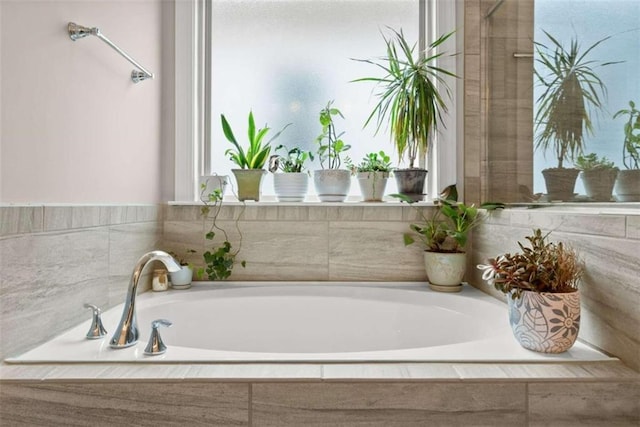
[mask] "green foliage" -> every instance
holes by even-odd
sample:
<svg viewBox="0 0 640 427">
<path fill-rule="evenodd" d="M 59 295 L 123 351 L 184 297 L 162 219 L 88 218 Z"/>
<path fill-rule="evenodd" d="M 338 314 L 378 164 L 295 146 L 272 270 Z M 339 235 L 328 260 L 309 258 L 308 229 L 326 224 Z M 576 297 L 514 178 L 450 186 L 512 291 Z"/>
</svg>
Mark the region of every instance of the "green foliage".
<svg viewBox="0 0 640 427">
<path fill-rule="evenodd" d="M 590 154 L 578 156 L 575 164 L 576 168 L 583 171 L 602 170 L 606 169 L 613 170 L 619 169 L 615 166 L 613 161 L 609 161 L 606 157 L 598 158 L 597 153 L 590 153 Z"/>
<path fill-rule="evenodd" d="M 217 189 L 212 193 L 205 197 L 201 197 L 205 204 L 201 209 L 201 215 L 206 219 L 211 219 L 209 231 L 205 234 L 205 238 L 211 242 L 215 239 L 217 232 L 222 233 L 224 237 L 223 241 L 203 253 L 205 267 L 197 270 L 196 275 L 201 278 L 206 272 L 208 280 L 223 280 L 228 278 L 231 274 L 234 266 L 236 262 L 236 258 L 242 246 L 242 234 L 238 226 L 239 215 L 235 222 L 235 225 L 239 235 L 239 241 L 238 248 L 234 250 L 230 242 L 226 231 L 217 225 L 217 218 L 222 207 L 223 199 L 222 191 Z M 206 191 L 206 184 L 202 184 L 201 189 L 201 195 L 204 196 L 204 191 Z M 246 263 L 243 259 L 240 263 L 242 267 L 245 267 Z"/>
<path fill-rule="evenodd" d="M 536 129 L 536 149 L 553 150 L 558 161 L 558 168 L 562 168 L 565 160 L 572 161 L 583 152 L 585 132 L 593 134 L 593 127 L 589 109 L 597 111 L 603 108 L 601 97 L 606 97 L 606 86 L 594 71 L 595 67 L 618 63 L 587 60 L 587 55 L 600 44 L 610 38 L 605 37 L 590 46 L 582 53 L 577 39 L 572 39 L 569 48 L 565 49 L 559 41 L 545 31 L 544 32 L 551 42 L 551 47 L 536 42 L 537 61 L 542 67 L 542 71 L 533 70 L 543 91 L 536 101 L 535 125 Z"/>
<path fill-rule="evenodd" d="M 373 65 L 384 72 L 384 77 L 367 77 L 354 80 L 354 82 L 373 82 L 379 90 L 376 94 L 380 99 L 365 122 L 366 127 L 376 115 L 377 117 L 376 135 L 385 121 L 389 127 L 391 139 L 401 161 L 406 153 L 409 159 L 409 167 L 413 168 L 419 152 L 427 153 L 429 145 L 429 135 L 437 130 L 438 124 L 442 122 L 442 115 L 448 111 L 441 89 L 450 98 L 450 89 L 445 80 L 444 76 L 457 77 L 452 73 L 433 64 L 445 54 L 434 52 L 437 48 L 452 36 L 453 32 L 441 36 L 431 44 L 423 56 L 414 53 L 416 45 L 410 46 L 402 31 L 392 30 L 392 37 L 383 36 L 386 47 L 386 56 L 373 60 L 355 60 Z"/>
<path fill-rule="evenodd" d="M 405 233 L 403 237 L 405 245 L 416 243 L 416 238 L 421 241 L 427 251 L 452 253 L 463 252 L 468 239 L 469 232 L 483 221 L 484 217 L 483 212 L 473 205 L 468 206 L 449 199 L 439 199 L 436 203 L 436 211 L 432 216 L 428 217 L 424 214 L 424 210 L 419 207 L 414 206 L 423 221 L 409 225 L 412 233 Z M 488 211 L 504 207 L 504 203 L 483 203 L 479 208 Z M 399 194 L 394 194 L 391 196 L 413 205 L 415 201 L 405 195 Z"/>
<path fill-rule="evenodd" d="M 623 163 L 626 169 L 640 169 L 640 111 L 635 108 L 635 104 L 633 101 L 629 101 L 629 109 L 622 109 L 615 113 L 614 118 L 624 116 L 628 116 L 628 120 L 624 125 L 624 133 L 625 137 L 623 145 Z"/>
<path fill-rule="evenodd" d="M 478 265 L 477 268 L 484 270 L 483 279 L 505 294 L 512 292 L 512 298 L 518 298 L 524 290 L 539 292 L 564 293 L 576 291 L 582 274 L 582 265 L 576 252 L 571 248 L 559 243 L 548 242 L 547 238 L 549 234 L 543 235 L 540 229 L 536 229 L 531 236 L 525 238 L 530 242 L 528 247 L 518 241 L 521 252 L 513 254 L 507 253 L 489 261 L 488 265 Z"/>
<path fill-rule="evenodd" d="M 347 168 L 353 172 L 351 173 L 362 172 L 390 172 L 392 168 L 391 166 L 390 157 L 382 150 L 377 153 L 373 152 L 366 155 L 358 165 L 353 164 L 349 158 L 346 159 Z"/>
<path fill-rule="evenodd" d="M 319 114 L 319 121 L 322 127 L 322 133 L 317 137 L 315 141 L 318 145 L 317 153 L 322 169 L 325 169 L 325 162 L 328 169 L 339 169 L 341 165 L 341 154 L 352 147 L 344 143 L 341 137 L 345 132 L 336 134 L 335 125 L 333 120 L 335 116 L 344 117 L 338 109 L 332 107 L 333 100 L 327 103 L 326 107 L 321 110 Z"/>
<path fill-rule="evenodd" d="M 283 145 L 278 145 L 274 151 L 284 151 L 284 155 L 272 155 L 269 160 L 269 169 L 272 173 L 279 169 L 286 173 L 297 173 L 302 172 L 305 168 L 305 164 L 308 160 L 313 161 L 314 159 L 313 153 L 309 151 L 304 151 L 297 147 L 290 149 Z"/>
<path fill-rule="evenodd" d="M 264 144 L 263 141 L 270 129 L 266 124 L 264 128 L 256 129 L 253 113 L 250 111 L 248 118 L 248 137 L 249 145 L 246 152 L 237 141 L 232 131 L 231 127 L 224 114 L 221 114 L 221 121 L 224 134 L 226 138 L 236 149 L 229 148 L 225 151 L 225 155 L 227 156 L 242 169 L 263 169 L 271 150 L 270 143 L 280 135 L 290 124 L 288 124 Z"/>
</svg>

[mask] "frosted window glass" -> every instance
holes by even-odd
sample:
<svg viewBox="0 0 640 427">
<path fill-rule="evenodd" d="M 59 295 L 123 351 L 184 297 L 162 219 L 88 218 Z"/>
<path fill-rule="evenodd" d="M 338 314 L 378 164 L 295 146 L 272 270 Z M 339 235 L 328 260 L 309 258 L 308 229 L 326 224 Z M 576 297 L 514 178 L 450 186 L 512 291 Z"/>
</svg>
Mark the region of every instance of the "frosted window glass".
<svg viewBox="0 0 640 427">
<path fill-rule="evenodd" d="M 377 73 L 373 66 L 356 62 L 349 58 L 369 58 L 381 56 L 386 52 L 381 32 L 390 27 L 403 30 L 409 41 L 418 41 L 418 0 L 350 1 L 331 0 L 282 1 L 214 0 L 212 27 L 212 172 L 231 175 L 230 170 L 236 166 L 224 156 L 224 151 L 231 146 L 225 139 L 220 126 L 220 114 L 224 113 L 240 142 L 246 144 L 247 115 L 252 108 L 258 127 L 268 123 L 274 133 L 288 123 L 293 123 L 274 143 L 290 147 L 297 146 L 315 152 L 315 139 L 321 130 L 318 121 L 318 113 L 330 99 L 344 114 L 345 120 L 337 119 L 337 131 L 346 131 L 342 139 L 353 148 L 347 153 L 357 164 L 367 152 L 383 150 L 392 157 L 397 166 L 397 158 L 387 132 L 382 131 L 375 137 L 373 123 L 363 130 L 363 125 L 376 102 L 372 94 L 373 85 L 366 83 L 349 83 L 354 79 Z M 272 175 L 268 173 L 263 185 L 263 194 L 273 194 Z M 387 193 L 396 192 L 395 183 L 390 180 Z M 360 193 L 354 180 L 351 189 L 352 194 Z M 319 168 L 317 161 L 309 169 Z"/>
</svg>

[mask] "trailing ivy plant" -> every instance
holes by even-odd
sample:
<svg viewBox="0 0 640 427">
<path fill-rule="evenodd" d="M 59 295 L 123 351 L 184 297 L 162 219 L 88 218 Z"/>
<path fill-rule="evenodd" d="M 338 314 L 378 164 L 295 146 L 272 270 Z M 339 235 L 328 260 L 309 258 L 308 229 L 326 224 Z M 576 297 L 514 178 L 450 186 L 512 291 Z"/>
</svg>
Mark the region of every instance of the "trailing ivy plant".
<svg viewBox="0 0 640 427">
<path fill-rule="evenodd" d="M 201 209 L 201 214 L 203 218 L 211 220 L 209 231 L 205 234 L 205 238 L 212 243 L 218 233 L 222 233 L 224 239 L 222 243 L 213 246 L 202 254 L 206 266 L 197 270 L 197 276 L 202 277 L 205 273 L 209 280 L 224 280 L 230 277 L 234 266 L 236 262 L 236 258 L 242 246 L 242 234 L 238 226 L 238 222 L 242 212 L 238 216 L 235 221 L 235 226 L 239 235 L 238 247 L 234 249 L 229 240 L 227 232 L 217 224 L 217 219 L 222 207 L 223 201 L 222 191 L 217 189 L 205 197 L 206 184 L 201 185 L 201 195 L 205 205 Z M 241 260 L 240 265 L 244 268 L 246 264 L 246 260 Z"/>
</svg>

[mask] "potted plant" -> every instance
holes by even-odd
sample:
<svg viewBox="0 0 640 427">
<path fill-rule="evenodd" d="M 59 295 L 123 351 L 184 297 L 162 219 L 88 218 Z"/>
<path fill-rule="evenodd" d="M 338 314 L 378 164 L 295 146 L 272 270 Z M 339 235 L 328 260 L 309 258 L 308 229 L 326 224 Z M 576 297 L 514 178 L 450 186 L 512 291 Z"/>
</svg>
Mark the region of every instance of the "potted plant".
<svg viewBox="0 0 640 427">
<path fill-rule="evenodd" d="M 201 209 L 201 215 L 204 220 L 209 220 L 210 224 L 204 238 L 214 245 L 203 253 L 203 258 L 205 266 L 197 270 L 197 277 L 203 277 L 206 273 L 206 277 L 210 280 L 223 280 L 228 278 L 231 274 L 236 261 L 237 256 L 241 249 L 243 237 L 238 224 L 239 219 L 243 211 L 240 212 L 234 221 L 235 226 L 239 237 L 237 248 L 234 248 L 225 229 L 218 224 L 217 220 L 223 205 L 223 196 L 221 190 L 217 190 L 205 196 L 206 187 L 203 185 L 201 189 L 202 194 L 200 199 L 204 200 L 204 205 Z M 219 233 L 223 236 L 222 241 L 215 239 Z M 243 259 L 239 264 L 244 268 L 246 263 Z M 243 210 L 245 206 L 243 202 Z"/>
<path fill-rule="evenodd" d="M 366 155 L 358 165 L 354 165 L 349 159 L 347 162 L 347 166 L 357 177 L 361 192 L 364 201 L 382 201 L 386 186 L 387 181 L 389 177 L 391 169 L 390 157 L 382 150 L 377 153 L 373 152 Z"/>
<path fill-rule="evenodd" d="M 278 145 L 274 151 L 282 151 L 284 155 L 272 155 L 269 160 L 269 169 L 274 175 L 274 188 L 278 201 L 285 202 L 302 202 L 307 194 L 308 184 L 308 173 L 304 171 L 306 161 L 315 159 L 312 152 L 304 151 L 297 147 L 289 149 L 283 145 Z M 283 173 L 274 173 L 279 169 Z"/>
<path fill-rule="evenodd" d="M 574 343 L 578 335 L 580 319 L 580 295 L 578 287 L 582 272 L 582 266 L 576 251 L 562 243 L 555 243 L 547 241 L 548 234 L 543 235 L 540 229 L 536 229 L 531 236 L 526 237 L 529 243 L 528 247 L 518 241 L 521 252 L 505 254 L 489 260 L 488 265 L 478 265 L 479 269 L 484 270 L 483 279 L 500 291 L 508 295 L 509 313 L 510 324 L 515 337 L 522 346 L 531 350 L 547 353 L 559 353 L 568 350 Z"/>
<path fill-rule="evenodd" d="M 186 255 L 180 255 L 173 251 L 169 251 L 168 253 L 175 258 L 182 268 L 180 271 L 169 273 L 172 288 L 177 289 L 188 289 L 191 285 L 193 279 L 194 267 L 193 263 L 189 262 L 188 259 L 191 255 L 198 253 L 192 249 L 186 249 Z"/>
<path fill-rule="evenodd" d="M 379 90 L 376 92 L 378 102 L 366 121 L 366 127 L 376 115 L 377 119 L 376 134 L 385 121 L 390 129 L 390 137 L 395 146 L 400 161 L 408 157 L 408 169 L 394 169 L 399 192 L 416 201 L 423 200 L 427 171 L 416 163 L 419 154 L 423 160 L 427 153 L 433 136 L 442 122 L 442 116 L 448 111 L 443 92 L 450 98 L 450 90 L 444 77 L 457 77 L 452 73 L 439 67 L 434 63 L 444 54 L 434 52 L 437 47 L 441 45 L 451 37 L 453 32 L 443 35 L 430 45 L 424 55 L 416 54 L 415 43 L 412 47 L 407 41 L 402 31 L 393 30 L 392 38 L 383 37 L 386 47 L 386 56 L 375 60 L 357 60 L 375 66 L 386 74 L 382 77 L 367 77 L 354 80 L 356 82 L 373 82 Z"/>
<path fill-rule="evenodd" d="M 594 132 L 589 111 L 602 109 L 601 97 L 606 95 L 606 87 L 594 70 L 596 66 L 604 66 L 613 64 L 587 59 L 587 55 L 608 37 L 601 39 L 581 52 L 577 39 L 572 39 L 569 48 L 565 49 L 560 42 L 545 31 L 551 43 L 550 47 L 535 41 L 536 62 L 540 66 L 533 69 L 542 91 L 536 102 L 535 125 L 535 148 L 553 152 L 558 162 L 556 168 L 547 168 L 542 171 L 545 181 L 549 200 L 570 201 L 574 196 L 574 189 L 579 170 L 575 168 L 564 168 L 564 161 L 575 161 L 577 155 L 582 154 L 585 144 L 585 135 Z"/>
<path fill-rule="evenodd" d="M 417 207 L 422 222 L 412 224 L 409 226 L 412 232 L 404 234 L 404 244 L 409 245 L 415 243 L 417 238 L 423 245 L 425 250 L 424 255 L 425 269 L 429 282 L 429 286 L 432 290 L 444 292 L 459 292 L 462 288 L 462 281 L 466 268 L 466 246 L 470 231 L 480 224 L 484 218 L 484 212 L 504 207 L 503 203 L 485 203 L 479 209 L 473 205 L 458 203 L 453 199 L 444 198 L 436 200 L 435 211 L 431 216 L 425 215 L 424 210 Z M 405 195 L 397 194 L 394 197 L 411 204 L 416 203 L 413 199 Z"/>
<path fill-rule="evenodd" d="M 618 201 L 640 201 L 640 112 L 633 101 L 629 101 L 629 109 L 622 109 L 615 113 L 614 118 L 627 116 L 627 120 L 624 125 L 623 163 L 626 168 L 618 172 L 615 188 L 616 197 Z"/>
<path fill-rule="evenodd" d="M 212 174 L 210 175 L 204 175 L 200 176 L 198 188 L 202 188 L 204 185 L 204 189 L 201 193 L 201 201 L 206 203 L 208 195 L 216 191 L 216 190 L 220 190 L 223 198 L 225 194 L 230 181 L 228 175 L 222 175 Z"/>
<path fill-rule="evenodd" d="M 351 175 L 349 170 L 341 168 L 342 163 L 341 154 L 350 149 L 350 145 L 345 144 L 341 137 L 345 132 L 338 133 L 337 135 L 334 122 L 334 117 L 338 116 L 345 119 L 340 110 L 332 106 L 333 101 L 329 101 L 325 107 L 319 112 L 319 121 L 322 127 L 322 133 L 317 137 L 315 142 L 318 146 L 317 153 L 320 163 L 322 169 L 314 171 L 314 185 L 318 198 L 323 202 L 341 202 L 345 200 L 350 188 Z"/>
<path fill-rule="evenodd" d="M 266 126 L 257 130 L 256 128 L 253 114 L 251 110 L 248 117 L 248 135 L 249 145 L 245 151 L 237 141 L 227 120 L 223 114 L 221 114 L 221 121 L 224 134 L 226 138 L 234 147 L 226 150 L 225 153 L 240 169 L 232 169 L 238 185 L 238 197 L 239 201 L 252 200 L 258 201 L 260 197 L 261 184 L 263 176 L 266 172 L 263 168 L 269 156 L 271 149 L 270 143 L 280 135 L 289 125 L 289 123 L 264 144 L 263 140 L 271 129 Z"/>
<path fill-rule="evenodd" d="M 586 194 L 592 201 L 610 201 L 612 196 L 613 189 L 619 169 L 614 164 L 605 157 L 599 158 L 595 152 L 590 154 L 578 156 L 575 164 L 576 168 L 581 172 L 581 177 L 585 187 Z"/>
</svg>

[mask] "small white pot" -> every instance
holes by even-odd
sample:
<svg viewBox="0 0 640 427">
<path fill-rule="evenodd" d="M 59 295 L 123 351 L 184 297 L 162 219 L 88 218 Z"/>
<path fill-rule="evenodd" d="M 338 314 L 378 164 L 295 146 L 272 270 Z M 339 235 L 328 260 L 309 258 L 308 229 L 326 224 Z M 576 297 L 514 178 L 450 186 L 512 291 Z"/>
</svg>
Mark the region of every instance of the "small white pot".
<svg viewBox="0 0 640 427">
<path fill-rule="evenodd" d="M 368 202 L 377 201 L 381 201 L 384 194 L 389 176 L 389 172 L 359 172 L 357 176 L 363 200 Z"/>
<path fill-rule="evenodd" d="M 434 290 L 444 292 L 459 292 L 463 288 L 461 283 L 466 269 L 466 253 L 447 253 L 424 251 L 425 268 L 429 282 L 429 287 Z"/>
<path fill-rule="evenodd" d="M 523 347 L 534 351 L 546 353 L 560 353 L 566 351 L 573 346 L 578 336 L 580 320 L 580 295 L 579 291 L 567 293 L 554 293 L 523 291 L 520 298 L 513 299 L 512 295 L 508 295 L 509 319 L 514 336 Z"/>
<path fill-rule="evenodd" d="M 351 180 L 351 171 L 344 169 L 323 169 L 323 170 L 314 170 L 314 185 L 318 198 L 323 202 L 343 202 L 346 198 L 349 192 Z"/>
<path fill-rule="evenodd" d="M 274 189 L 277 199 L 281 202 L 303 202 L 308 190 L 308 174 L 304 172 L 300 172 L 298 173 L 278 173 L 274 174 Z"/>
<path fill-rule="evenodd" d="M 171 272 L 170 275 L 171 283 L 171 287 L 175 289 L 186 289 L 190 287 L 192 282 L 193 274 L 193 270 L 188 266 L 183 266 L 181 270 L 177 272 Z"/>
<path fill-rule="evenodd" d="M 223 197 L 225 195 L 226 189 L 230 181 L 228 175 L 204 175 L 199 178 L 198 197 L 204 202 L 209 202 L 209 194 L 213 193 L 217 190 L 220 190 Z"/>
</svg>

